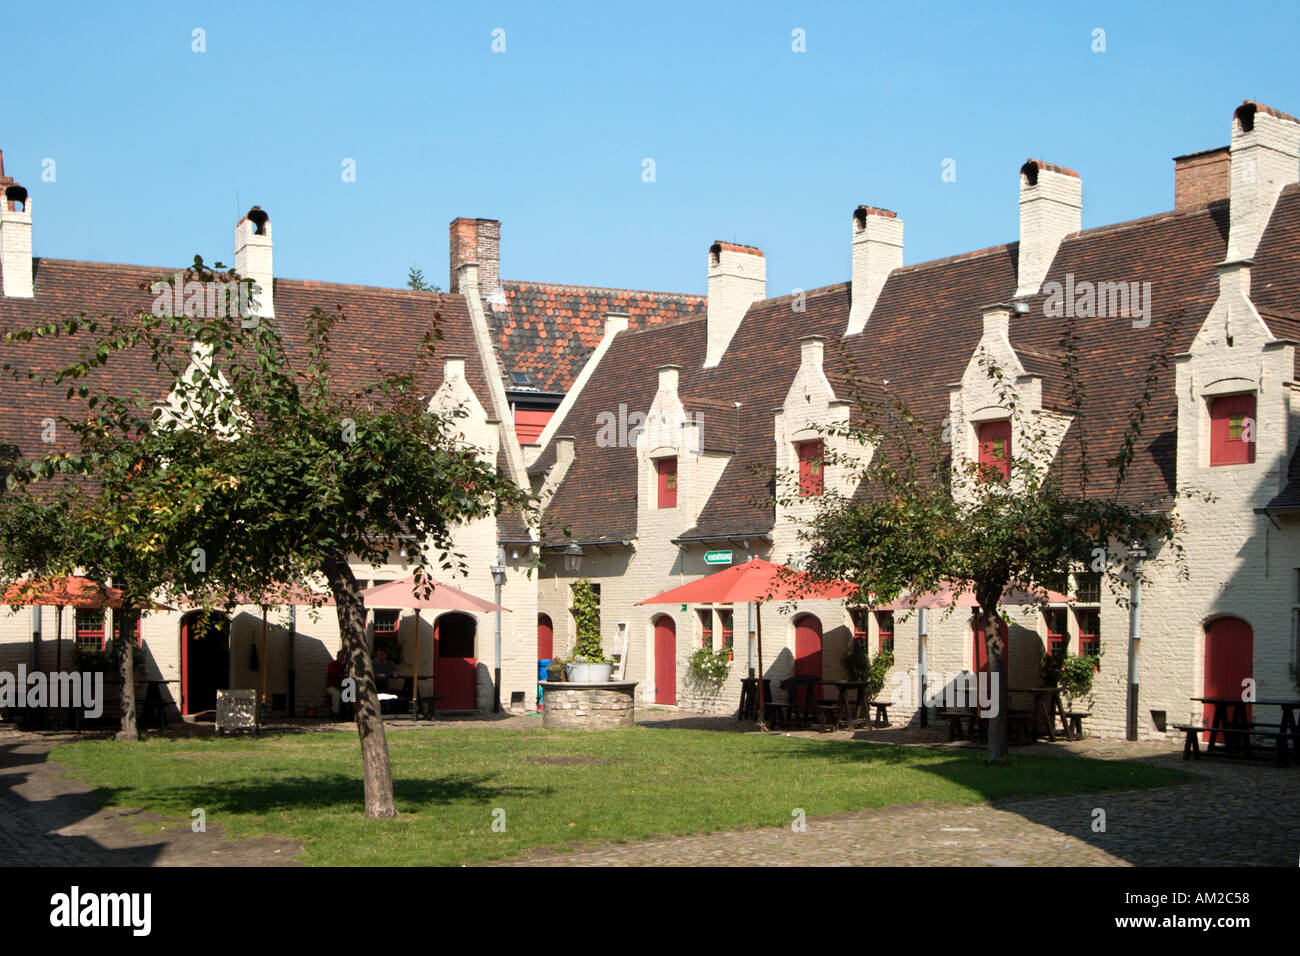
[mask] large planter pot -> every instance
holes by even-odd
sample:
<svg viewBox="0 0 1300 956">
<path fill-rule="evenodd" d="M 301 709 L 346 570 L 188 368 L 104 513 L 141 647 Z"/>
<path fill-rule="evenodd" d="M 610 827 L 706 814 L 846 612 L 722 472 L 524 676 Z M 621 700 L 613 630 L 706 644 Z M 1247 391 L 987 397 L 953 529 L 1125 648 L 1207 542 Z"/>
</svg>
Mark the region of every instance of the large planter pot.
<svg viewBox="0 0 1300 956">
<path fill-rule="evenodd" d="M 573 682 L 605 682 L 610 680 L 613 665 L 608 663 L 570 663 L 565 665 L 565 672 L 566 680 Z"/>
</svg>

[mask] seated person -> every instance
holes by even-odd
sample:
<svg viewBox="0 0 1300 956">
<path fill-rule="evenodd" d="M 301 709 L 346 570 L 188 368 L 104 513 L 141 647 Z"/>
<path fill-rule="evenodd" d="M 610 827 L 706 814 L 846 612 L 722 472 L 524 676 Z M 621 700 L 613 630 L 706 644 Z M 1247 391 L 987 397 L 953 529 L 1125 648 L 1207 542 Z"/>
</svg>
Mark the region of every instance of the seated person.
<svg viewBox="0 0 1300 956">
<path fill-rule="evenodd" d="M 397 688 L 401 687 L 402 681 L 395 664 L 388 660 L 386 651 L 381 649 L 376 652 L 374 666 L 377 690 L 382 693 L 391 693 L 390 684 L 390 678 L 398 678 L 391 681 Z"/>
</svg>

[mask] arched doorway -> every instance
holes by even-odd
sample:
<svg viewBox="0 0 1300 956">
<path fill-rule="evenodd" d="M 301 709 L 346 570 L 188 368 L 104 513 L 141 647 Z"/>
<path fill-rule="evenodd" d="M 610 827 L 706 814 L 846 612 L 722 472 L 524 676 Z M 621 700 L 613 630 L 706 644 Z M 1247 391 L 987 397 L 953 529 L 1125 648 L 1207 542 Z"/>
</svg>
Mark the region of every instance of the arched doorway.
<svg viewBox="0 0 1300 956">
<path fill-rule="evenodd" d="M 1206 624 L 1205 632 L 1203 696 L 1241 699 L 1244 680 L 1253 676 L 1253 630 L 1246 621 L 1233 617 L 1220 617 Z M 1210 726 L 1213 716 L 1213 705 L 1205 704 L 1204 709 L 1204 725 Z M 1251 716 L 1247 706 L 1247 720 Z"/>
<path fill-rule="evenodd" d="M 201 611 L 183 616 L 181 624 L 181 700 L 183 714 L 194 714 L 216 709 L 217 690 L 228 689 L 230 668 L 229 643 L 230 621 L 224 614 L 212 613 L 205 618 Z"/>
<path fill-rule="evenodd" d="M 665 615 L 658 618 L 655 623 L 654 642 L 654 651 L 655 697 L 656 703 L 676 705 L 676 639 L 675 620 L 669 616 Z"/>
<path fill-rule="evenodd" d="M 553 626 L 551 618 L 545 614 L 539 614 L 538 619 L 537 642 L 537 660 L 548 660 L 553 659 Z"/>
<path fill-rule="evenodd" d="M 435 621 L 434 650 L 436 661 L 434 673 L 434 693 L 437 698 L 436 705 L 439 710 L 473 710 L 477 708 L 477 661 L 475 654 L 477 623 L 475 618 L 466 614 L 454 612 L 442 615 Z"/>
<path fill-rule="evenodd" d="M 822 626 L 820 621 L 815 615 L 807 614 L 795 619 L 795 676 L 811 676 L 820 680 L 823 676 L 822 641 Z"/>
</svg>

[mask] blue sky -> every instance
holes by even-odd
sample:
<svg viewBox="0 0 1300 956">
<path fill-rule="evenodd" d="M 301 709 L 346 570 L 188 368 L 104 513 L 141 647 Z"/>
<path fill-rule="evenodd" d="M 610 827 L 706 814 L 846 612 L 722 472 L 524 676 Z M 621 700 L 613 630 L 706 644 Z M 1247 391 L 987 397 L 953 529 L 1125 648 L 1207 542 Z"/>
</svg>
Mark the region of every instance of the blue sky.
<svg viewBox="0 0 1300 956">
<path fill-rule="evenodd" d="M 503 220 L 502 273 L 509 278 L 703 293 L 707 246 L 716 238 L 759 245 L 768 257 L 769 295 L 848 280 L 850 211 L 861 202 L 895 209 L 906 222 L 905 263 L 915 263 L 1017 238 L 1017 169 L 1030 155 L 1072 167 L 1083 175 L 1085 228 L 1171 209 L 1174 154 L 1227 144 L 1232 109 L 1246 97 L 1300 115 L 1300 79 L 1293 53 L 1300 17 L 1295 4 L 1081 4 L 805 3 L 473 4 L 389 3 L 296 5 L 266 1 L 256 4 L 27 4 L 6 10 L 1 139 L 6 171 L 32 192 L 36 255 L 168 266 L 202 255 L 231 262 L 234 221 L 255 202 L 272 214 L 278 276 L 400 286 L 412 262 L 446 287 L 448 221 L 463 214 Z M 192 52 L 194 28 L 205 30 L 206 53 Z M 356 160 L 356 182 L 342 181 L 345 159 Z M 806 53 L 791 50 L 796 28 L 805 31 Z M 956 182 L 942 181 L 944 160 L 955 160 Z M 491 50 L 496 28 L 505 30 L 505 53 Z M 44 160 L 54 159 L 55 182 L 41 181 Z M 1096 28 L 1105 30 L 1105 52 L 1092 52 Z M 643 160 L 655 162 L 655 182 L 643 182 Z"/>
</svg>

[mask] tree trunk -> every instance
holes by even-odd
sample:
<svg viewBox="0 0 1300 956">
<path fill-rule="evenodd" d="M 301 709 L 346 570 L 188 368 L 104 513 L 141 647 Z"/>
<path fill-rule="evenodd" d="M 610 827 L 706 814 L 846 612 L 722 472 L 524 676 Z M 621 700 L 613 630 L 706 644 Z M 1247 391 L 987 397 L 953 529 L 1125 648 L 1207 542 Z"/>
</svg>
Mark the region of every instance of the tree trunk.
<svg viewBox="0 0 1300 956">
<path fill-rule="evenodd" d="M 349 676 L 355 680 L 356 700 L 354 707 L 362 754 L 365 803 L 365 813 L 368 818 L 391 818 L 397 815 L 394 803 L 390 763 L 385 731 L 380 711 L 370 652 L 365 637 L 365 609 L 356 580 L 344 557 L 336 555 L 325 561 L 322 567 L 335 600 L 342 641 L 349 661 Z"/>
<path fill-rule="evenodd" d="M 997 601 L 1003 590 L 1000 586 L 995 594 L 999 597 L 981 601 L 979 611 L 982 616 L 989 675 L 988 679 L 994 711 L 989 727 L 989 761 L 997 763 L 1005 763 L 1009 757 L 1008 743 L 1009 733 L 1008 697 L 1003 664 L 1006 649 L 1001 638 L 1001 620 L 997 612 Z"/>
<path fill-rule="evenodd" d="M 134 659 L 135 646 L 134 641 L 135 623 L 140 613 L 136 610 L 125 607 L 119 612 L 114 614 L 114 619 L 118 624 L 118 636 L 113 639 L 117 648 L 119 663 L 121 727 L 116 736 L 119 740 L 138 741 L 139 737 L 135 700 Z"/>
</svg>

